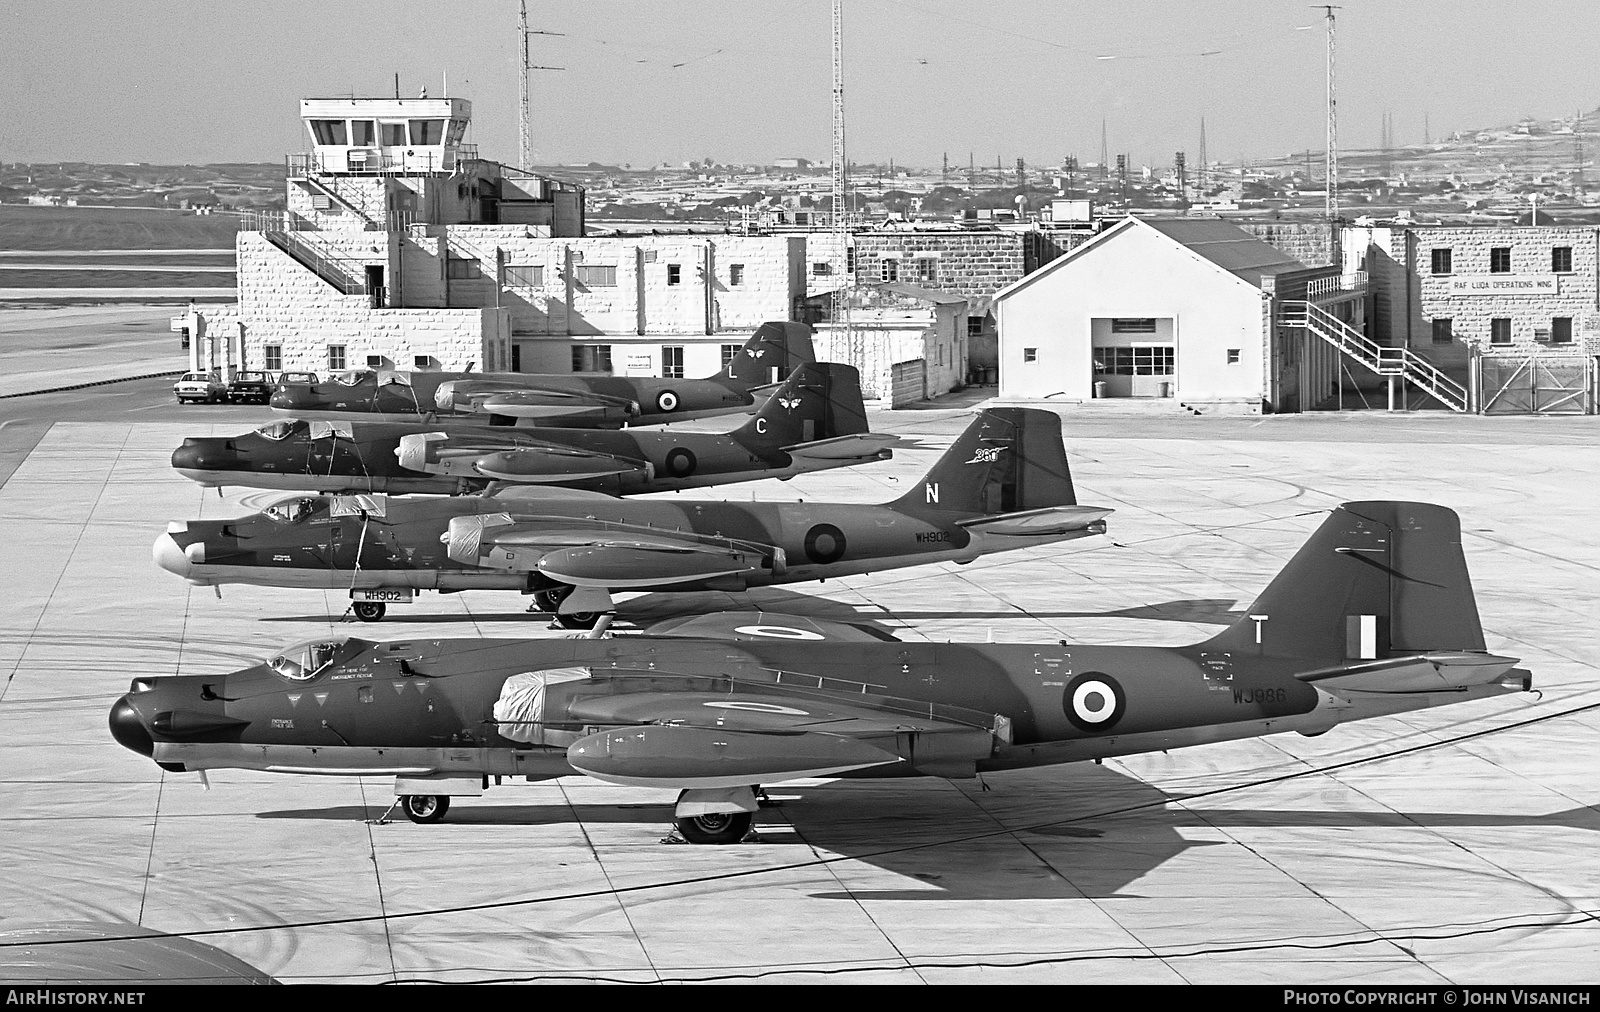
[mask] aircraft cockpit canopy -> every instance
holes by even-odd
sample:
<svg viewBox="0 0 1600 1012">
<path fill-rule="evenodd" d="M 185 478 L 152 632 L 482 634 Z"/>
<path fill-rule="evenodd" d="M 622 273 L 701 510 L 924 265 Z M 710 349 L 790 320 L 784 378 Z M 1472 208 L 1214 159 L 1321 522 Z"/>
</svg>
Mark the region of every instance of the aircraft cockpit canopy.
<svg viewBox="0 0 1600 1012">
<path fill-rule="evenodd" d="M 334 662 L 341 654 L 348 641 L 344 639 L 322 639 L 296 644 L 285 649 L 267 661 L 267 667 L 284 679 L 296 682 L 312 680 Z"/>
<path fill-rule="evenodd" d="M 292 524 L 303 522 L 318 511 L 319 501 L 316 497 L 305 496 L 282 500 L 263 510 L 265 516 L 279 523 Z"/>
<path fill-rule="evenodd" d="M 296 433 L 301 427 L 302 423 L 286 420 L 276 420 L 255 430 L 256 434 L 273 441 L 281 441 Z"/>
</svg>

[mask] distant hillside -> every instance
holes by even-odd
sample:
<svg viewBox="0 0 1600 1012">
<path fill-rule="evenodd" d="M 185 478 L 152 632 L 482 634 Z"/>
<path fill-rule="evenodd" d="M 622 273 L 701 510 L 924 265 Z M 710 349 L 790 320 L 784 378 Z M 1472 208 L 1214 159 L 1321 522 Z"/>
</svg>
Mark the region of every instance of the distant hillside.
<svg viewBox="0 0 1600 1012">
<path fill-rule="evenodd" d="M 233 249 L 239 221 L 238 216 L 221 213 L 204 215 L 174 210 L 110 207 L 66 207 L 11 205 L 0 205 L 0 249 L 27 250 L 178 249 Z"/>
</svg>

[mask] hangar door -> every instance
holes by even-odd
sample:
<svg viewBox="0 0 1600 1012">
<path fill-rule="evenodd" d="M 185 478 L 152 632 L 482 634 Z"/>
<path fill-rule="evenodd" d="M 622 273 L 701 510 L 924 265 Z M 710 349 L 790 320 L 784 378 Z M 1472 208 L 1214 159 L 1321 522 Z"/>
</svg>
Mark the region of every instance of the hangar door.
<svg viewBox="0 0 1600 1012">
<path fill-rule="evenodd" d="M 1176 394 L 1175 365 L 1176 355 L 1174 318 L 1091 318 L 1093 366 L 1096 396 L 1115 397 L 1172 397 Z"/>
</svg>

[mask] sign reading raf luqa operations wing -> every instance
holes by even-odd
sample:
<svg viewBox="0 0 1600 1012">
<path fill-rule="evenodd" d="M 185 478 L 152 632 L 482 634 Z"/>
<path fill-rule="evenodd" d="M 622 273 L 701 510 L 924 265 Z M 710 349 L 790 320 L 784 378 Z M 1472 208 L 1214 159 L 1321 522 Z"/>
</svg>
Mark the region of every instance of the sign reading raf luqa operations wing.
<svg viewBox="0 0 1600 1012">
<path fill-rule="evenodd" d="M 1453 296 L 1498 295 L 1553 295 L 1558 293 L 1558 276 L 1553 274 L 1472 274 L 1452 276 L 1449 280 L 1448 295 Z"/>
</svg>

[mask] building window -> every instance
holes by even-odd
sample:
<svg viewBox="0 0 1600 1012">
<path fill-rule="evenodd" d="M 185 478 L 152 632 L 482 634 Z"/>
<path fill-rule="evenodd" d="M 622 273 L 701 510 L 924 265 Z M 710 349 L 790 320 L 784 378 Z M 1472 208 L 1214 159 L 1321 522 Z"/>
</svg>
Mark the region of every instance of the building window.
<svg viewBox="0 0 1600 1012">
<path fill-rule="evenodd" d="M 351 128 L 351 141 L 354 146 L 365 147 L 374 146 L 376 138 L 376 125 L 374 120 L 351 120 L 350 124 Z"/>
<path fill-rule="evenodd" d="M 574 345 L 571 349 L 572 372 L 599 372 L 608 373 L 612 372 L 611 345 Z"/>
<path fill-rule="evenodd" d="M 585 287 L 615 287 L 617 283 L 616 276 L 617 269 L 615 265 L 576 265 L 574 279 L 577 283 Z"/>
<path fill-rule="evenodd" d="M 681 284 L 681 265 L 677 264 L 667 264 L 667 284 L 670 286 L 676 286 Z"/>
<path fill-rule="evenodd" d="M 1511 273 L 1511 247 L 1495 247 L 1490 249 L 1490 265 L 1489 269 L 1491 273 Z"/>
<path fill-rule="evenodd" d="M 382 122 L 379 126 L 382 145 L 386 147 L 407 147 L 406 130 L 406 124 L 402 122 Z"/>
<path fill-rule="evenodd" d="M 1511 341 L 1511 320 L 1507 318 L 1493 318 L 1491 322 L 1491 337 L 1490 344 L 1495 345 L 1509 345 Z"/>
<path fill-rule="evenodd" d="M 1227 364 L 1232 365 L 1240 364 L 1241 360 L 1241 349 L 1227 349 Z"/>
<path fill-rule="evenodd" d="M 899 263 L 898 259 L 890 258 L 885 258 L 880 261 L 880 273 L 881 281 L 886 283 L 899 281 Z"/>
<path fill-rule="evenodd" d="M 846 247 L 846 272 L 853 275 L 856 271 L 856 251 L 854 247 Z"/>
<path fill-rule="evenodd" d="M 823 261 L 812 263 L 812 272 L 813 276 L 831 276 L 832 272 L 832 264 L 828 262 Z"/>
<path fill-rule="evenodd" d="M 662 346 L 662 377 L 670 379 L 682 379 L 684 375 L 684 346 Z"/>
<path fill-rule="evenodd" d="M 282 371 L 282 345 L 265 345 L 264 350 L 264 368 L 269 371 L 274 372 Z"/>
<path fill-rule="evenodd" d="M 543 265 L 507 265 L 506 270 L 506 283 L 508 287 L 543 288 Z"/>
<path fill-rule="evenodd" d="M 1551 269 L 1553 273 L 1572 273 L 1572 247 L 1553 247 L 1551 259 L 1552 264 Z"/>
<path fill-rule="evenodd" d="M 1111 320 L 1111 334 L 1152 334 L 1156 332 L 1156 320 L 1152 318 L 1125 318 Z"/>
<path fill-rule="evenodd" d="M 937 282 L 937 275 L 938 259 L 933 257 L 919 257 L 915 260 L 917 271 L 917 280 L 923 282 Z"/>
<path fill-rule="evenodd" d="M 343 146 L 347 145 L 346 120 L 328 120 L 314 119 L 309 122 L 316 144 L 323 145 Z"/>
<path fill-rule="evenodd" d="M 1552 318 L 1549 339 L 1551 344 L 1570 344 L 1572 340 L 1572 319 L 1564 317 Z"/>
<path fill-rule="evenodd" d="M 343 371 L 346 367 L 346 345 L 327 345 L 327 360 L 329 371 Z"/>
<path fill-rule="evenodd" d="M 744 264 L 731 264 L 729 270 L 729 278 L 730 286 L 736 287 L 744 285 Z"/>
<path fill-rule="evenodd" d="M 472 279 L 479 276 L 477 268 L 477 261 L 472 259 L 450 256 L 447 260 L 447 278 L 454 280 Z"/>
<path fill-rule="evenodd" d="M 1431 273 L 1435 275 L 1448 275 L 1452 273 L 1452 250 L 1448 248 L 1433 248 L 1431 252 Z"/>
<path fill-rule="evenodd" d="M 1449 318 L 1431 320 L 1432 334 L 1432 343 L 1436 345 L 1447 345 L 1453 343 L 1453 320 Z"/>
<path fill-rule="evenodd" d="M 443 144 L 444 119 L 414 119 L 408 121 L 410 126 L 410 143 L 414 146 L 434 146 Z"/>
<path fill-rule="evenodd" d="M 969 315 L 967 318 L 967 334 L 969 338 L 981 337 L 983 333 L 985 317 L 980 315 Z"/>
<path fill-rule="evenodd" d="M 1096 366 L 1096 373 L 1120 375 L 1173 375 L 1175 371 L 1175 349 L 1169 345 L 1148 345 L 1128 347 L 1102 347 L 1095 350 L 1101 357 Z"/>
<path fill-rule="evenodd" d="M 740 344 L 721 344 L 721 363 L 723 367 L 728 366 L 738 354 L 742 347 Z"/>
<path fill-rule="evenodd" d="M 1036 362 L 1038 358 L 1037 348 L 1033 347 L 1025 347 L 1023 350 L 1023 361 L 1026 363 Z"/>
</svg>

